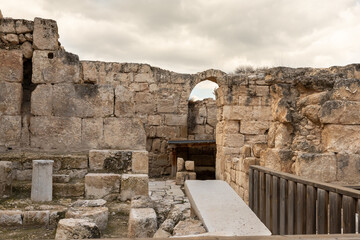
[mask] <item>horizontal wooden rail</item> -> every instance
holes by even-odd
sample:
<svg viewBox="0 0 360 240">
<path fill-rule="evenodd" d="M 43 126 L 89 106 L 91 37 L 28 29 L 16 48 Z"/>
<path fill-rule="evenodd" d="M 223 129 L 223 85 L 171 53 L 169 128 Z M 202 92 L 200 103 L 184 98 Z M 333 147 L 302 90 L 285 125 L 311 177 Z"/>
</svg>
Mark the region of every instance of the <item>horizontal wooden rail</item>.
<svg viewBox="0 0 360 240">
<path fill-rule="evenodd" d="M 359 225 L 358 216 L 360 212 L 360 191 L 349 188 L 307 179 L 295 175 L 272 170 L 264 167 L 256 166 L 250 166 L 249 173 L 249 204 L 255 213 L 272 232 L 274 235 L 325 234 L 358 233 Z"/>
</svg>

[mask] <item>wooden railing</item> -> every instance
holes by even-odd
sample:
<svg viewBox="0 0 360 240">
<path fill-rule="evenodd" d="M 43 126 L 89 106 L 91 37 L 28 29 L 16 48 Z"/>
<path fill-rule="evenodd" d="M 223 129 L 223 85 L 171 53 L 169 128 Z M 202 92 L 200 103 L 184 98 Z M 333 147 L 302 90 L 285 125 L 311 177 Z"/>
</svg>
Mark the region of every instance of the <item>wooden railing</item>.
<svg viewBox="0 0 360 240">
<path fill-rule="evenodd" d="M 315 234 L 323 234 L 358 233 L 359 226 L 358 215 L 360 212 L 360 191 L 335 185 L 313 181 L 304 178 L 258 166 L 250 166 L 249 175 L 249 203 L 250 207 L 274 235 Z"/>
</svg>

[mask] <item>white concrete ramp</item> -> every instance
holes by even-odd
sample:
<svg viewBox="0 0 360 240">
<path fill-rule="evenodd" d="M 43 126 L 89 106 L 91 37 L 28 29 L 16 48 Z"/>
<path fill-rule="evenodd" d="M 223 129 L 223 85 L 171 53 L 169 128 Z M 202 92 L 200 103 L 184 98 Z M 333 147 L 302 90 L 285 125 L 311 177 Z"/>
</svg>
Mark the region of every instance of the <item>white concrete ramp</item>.
<svg viewBox="0 0 360 240">
<path fill-rule="evenodd" d="M 204 181 L 196 180 L 187 180 L 185 183 L 185 192 L 190 201 L 191 206 L 206 228 L 209 233 L 218 233 L 218 236 L 252 236 L 271 235 L 271 233 L 268 229 L 248 206 L 225 181 L 217 180 L 208 180 Z"/>
</svg>

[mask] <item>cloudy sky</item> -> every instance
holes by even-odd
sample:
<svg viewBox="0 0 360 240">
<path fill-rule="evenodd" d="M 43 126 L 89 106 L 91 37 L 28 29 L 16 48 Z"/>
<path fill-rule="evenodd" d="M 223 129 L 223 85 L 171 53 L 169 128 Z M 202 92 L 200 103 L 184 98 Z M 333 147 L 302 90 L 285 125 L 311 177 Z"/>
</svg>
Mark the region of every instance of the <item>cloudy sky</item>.
<svg viewBox="0 0 360 240">
<path fill-rule="evenodd" d="M 82 60 L 97 60 L 123 62 L 135 62 L 146 63 L 176 72 L 195 73 L 211 68 L 232 72 L 237 66 L 251 65 L 255 67 L 267 66 L 314 67 L 326 67 L 360 62 L 360 0 L 218 0 L 60 0 L 0 0 L 0 7 L 5 17 L 32 19 L 36 16 L 54 19 L 58 22 L 61 43 L 66 50 L 78 54 Z"/>
</svg>

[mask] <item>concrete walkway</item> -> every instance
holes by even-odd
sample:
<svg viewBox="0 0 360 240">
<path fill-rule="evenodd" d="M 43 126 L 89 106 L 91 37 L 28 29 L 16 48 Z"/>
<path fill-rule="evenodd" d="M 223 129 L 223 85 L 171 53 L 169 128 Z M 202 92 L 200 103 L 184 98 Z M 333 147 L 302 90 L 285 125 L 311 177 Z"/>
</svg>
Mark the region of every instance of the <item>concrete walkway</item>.
<svg viewBox="0 0 360 240">
<path fill-rule="evenodd" d="M 255 214 L 248 206 L 225 181 L 217 180 L 208 180 L 204 181 L 194 180 L 187 180 L 185 183 L 185 192 L 191 204 L 191 206 L 210 234 L 220 236 L 254 236 L 271 235 L 271 233 Z"/>
</svg>

